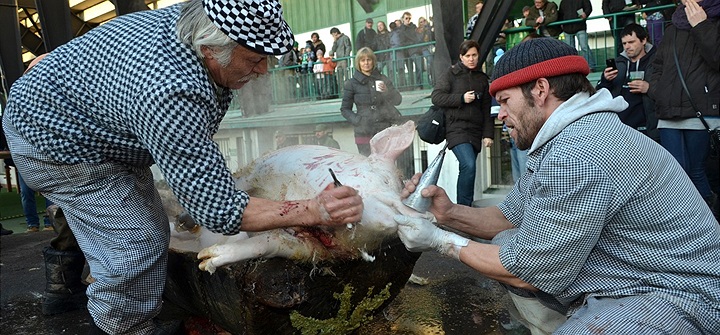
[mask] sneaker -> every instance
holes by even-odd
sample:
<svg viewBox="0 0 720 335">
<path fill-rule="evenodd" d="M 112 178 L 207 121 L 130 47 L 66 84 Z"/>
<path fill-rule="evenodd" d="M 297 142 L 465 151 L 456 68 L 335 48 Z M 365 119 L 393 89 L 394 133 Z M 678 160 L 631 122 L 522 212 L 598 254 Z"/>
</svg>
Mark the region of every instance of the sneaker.
<svg viewBox="0 0 720 335">
<path fill-rule="evenodd" d="M 39 232 L 39 227 L 28 227 L 26 231 L 26 232 L 30 233 L 28 232 Z"/>
<path fill-rule="evenodd" d="M 45 226 L 43 229 L 43 231 L 54 231 L 54 230 L 53 226 Z"/>
</svg>

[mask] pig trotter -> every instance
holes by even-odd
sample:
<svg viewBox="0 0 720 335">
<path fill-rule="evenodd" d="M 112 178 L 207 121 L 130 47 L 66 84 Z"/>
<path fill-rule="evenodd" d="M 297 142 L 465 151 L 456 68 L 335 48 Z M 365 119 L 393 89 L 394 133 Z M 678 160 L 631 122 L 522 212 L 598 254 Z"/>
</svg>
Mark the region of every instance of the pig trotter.
<svg viewBox="0 0 720 335">
<path fill-rule="evenodd" d="M 217 244 L 204 249 L 199 252 L 197 258 L 203 261 L 199 264 L 199 269 L 213 273 L 219 267 L 232 263 L 250 259 L 261 258 L 283 257 L 290 259 L 305 259 L 310 257 L 313 251 L 311 246 L 289 235 L 276 233 L 257 235 L 248 239 L 226 244 Z"/>
<path fill-rule="evenodd" d="M 213 274 L 218 267 L 234 262 L 232 252 L 235 246 L 230 244 L 224 245 L 217 245 L 217 244 L 202 250 L 198 253 L 197 258 L 202 260 L 198 267 L 202 270 Z"/>
</svg>

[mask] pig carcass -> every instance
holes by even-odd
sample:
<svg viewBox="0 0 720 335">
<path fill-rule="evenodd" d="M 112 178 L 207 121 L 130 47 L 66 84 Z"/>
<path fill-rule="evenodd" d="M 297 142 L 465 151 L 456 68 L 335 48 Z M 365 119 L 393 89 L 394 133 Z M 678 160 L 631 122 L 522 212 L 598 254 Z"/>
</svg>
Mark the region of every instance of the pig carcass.
<svg viewBox="0 0 720 335">
<path fill-rule="evenodd" d="M 278 229 L 265 232 L 224 236 L 201 229 L 197 233 L 174 232 L 172 238 L 166 299 L 188 311 L 198 312 L 229 331 L 246 334 L 265 333 L 269 327 L 276 333 L 294 334 L 298 329 L 290 325 L 289 314 L 293 311 L 315 319 L 327 319 L 335 317 L 341 302 L 333 295 L 342 292 L 348 284 L 354 290 L 349 302 L 356 304 L 388 287 L 390 295 L 383 307 L 393 299 L 410 276 L 418 254 L 408 252 L 396 237 L 396 225 L 393 220 L 394 214 L 421 215 L 401 203 L 402 177 L 395 165 L 395 160 L 413 141 L 415 130 L 414 122 L 409 121 L 405 124 L 388 128 L 374 136 L 371 141 L 372 154 L 368 157 L 321 146 L 293 146 L 269 153 L 236 174 L 238 188 L 248 191 L 252 196 L 276 200 L 291 200 L 312 198 L 334 182 L 330 168 L 342 184 L 355 188 L 363 198 L 364 208 L 362 220 L 348 228 L 304 228 Z M 193 257 L 197 255 L 202 261 L 198 267 Z"/>
</svg>

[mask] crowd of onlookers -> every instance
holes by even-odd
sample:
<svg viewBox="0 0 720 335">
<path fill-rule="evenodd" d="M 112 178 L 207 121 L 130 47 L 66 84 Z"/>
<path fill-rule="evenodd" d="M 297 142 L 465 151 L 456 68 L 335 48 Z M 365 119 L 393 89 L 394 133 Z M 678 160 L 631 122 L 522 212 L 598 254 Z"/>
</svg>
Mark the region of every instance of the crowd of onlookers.
<svg viewBox="0 0 720 335">
<path fill-rule="evenodd" d="M 295 43 L 293 50 L 280 57 L 279 67 L 283 68 L 285 90 L 293 100 L 301 100 L 313 97 L 320 99 L 338 98 L 344 81 L 352 75 L 350 56 L 366 46 L 376 54 L 378 70 L 386 74 L 393 74 L 398 86 L 401 90 L 412 89 L 421 89 L 426 86 L 432 86 L 433 45 L 425 42 L 434 42 L 434 33 L 431 18 L 420 17 L 415 25 L 412 21 L 412 13 L 404 12 L 402 17 L 387 24 L 383 21 L 376 22 L 371 18 L 366 19 L 364 28 L 359 31 L 353 43 L 351 38 L 336 28 L 332 28 L 330 32 L 334 40 L 329 51 L 317 32 L 311 33 L 311 39 L 303 43 Z"/>
</svg>

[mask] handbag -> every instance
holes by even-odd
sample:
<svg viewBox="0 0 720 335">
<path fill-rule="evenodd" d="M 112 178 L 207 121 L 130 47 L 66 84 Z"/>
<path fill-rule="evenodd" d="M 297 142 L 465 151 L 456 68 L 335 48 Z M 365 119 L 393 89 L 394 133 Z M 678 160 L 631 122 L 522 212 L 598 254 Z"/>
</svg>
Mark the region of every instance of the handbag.
<svg viewBox="0 0 720 335">
<path fill-rule="evenodd" d="M 427 143 L 438 144 L 445 140 L 445 119 L 444 110 L 441 108 L 436 106 L 432 106 L 418 119 L 416 129 L 420 138 Z"/>
<path fill-rule="evenodd" d="M 674 58 L 680 81 L 684 90 L 687 95 L 690 102 L 693 108 L 696 112 L 696 115 L 707 130 L 709 134 L 710 140 L 710 153 L 713 157 L 720 156 L 720 127 L 718 127 L 711 129 L 702 114 L 693 101 L 684 79 L 679 63 L 677 54 L 677 50 L 673 47 L 674 54 Z"/>
</svg>

